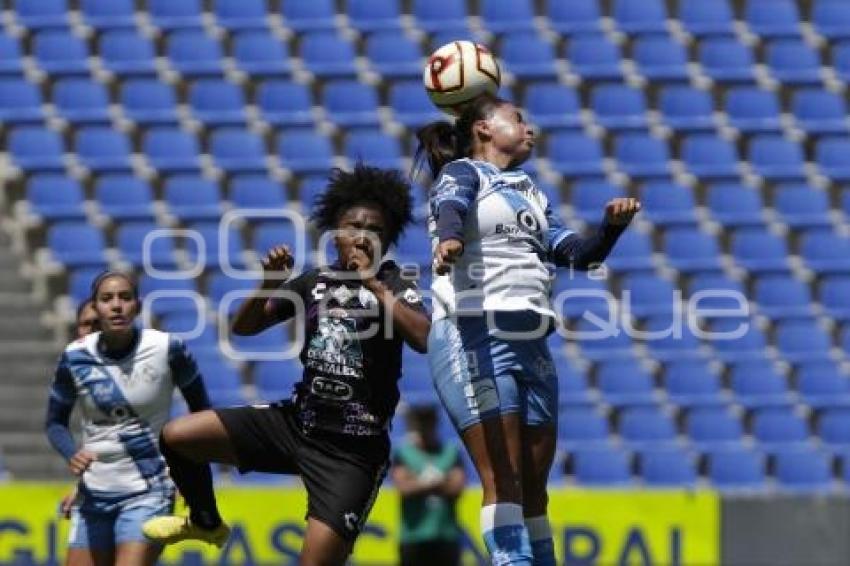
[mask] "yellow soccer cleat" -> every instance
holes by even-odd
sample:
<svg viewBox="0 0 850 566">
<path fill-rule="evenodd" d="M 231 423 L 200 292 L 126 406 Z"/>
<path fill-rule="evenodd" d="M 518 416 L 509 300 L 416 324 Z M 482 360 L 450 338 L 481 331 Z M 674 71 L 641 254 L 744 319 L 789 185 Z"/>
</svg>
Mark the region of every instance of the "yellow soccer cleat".
<svg viewBox="0 0 850 566">
<path fill-rule="evenodd" d="M 145 522 L 142 527 L 142 532 L 149 540 L 162 544 L 171 544 L 185 540 L 198 540 L 210 543 L 220 548 L 224 545 L 230 533 L 230 529 L 224 522 L 216 528 L 211 530 L 202 528 L 192 523 L 188 517 L 171 515 L 156 517 Z"/>
</svg>

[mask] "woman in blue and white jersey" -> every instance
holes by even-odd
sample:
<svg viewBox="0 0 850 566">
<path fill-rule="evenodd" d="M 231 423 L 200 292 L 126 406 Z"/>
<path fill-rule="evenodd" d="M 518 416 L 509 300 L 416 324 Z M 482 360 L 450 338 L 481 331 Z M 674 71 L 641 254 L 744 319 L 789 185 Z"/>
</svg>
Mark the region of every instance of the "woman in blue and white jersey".
<svg viewBox="0 0 850 566">
<path fill-rule="evenodd" d="M 157 445 L 160 430 L 169 417 L 174 387 L 180 389 L 191 411 L 209 408 L 207 393 L 195 362 L 182 341 L 163 332 L 139 328 L 133 324 L 141 305 L 136 285 L 126 274 L 106 271 L 92 283 L 92 298 L 101 330 L 72 341 L 60 357 L 51 388 L 47 411 L 46 430 L 51 444 L 65 458 L 72 473 L 79 477 L 78 498 L 72 509 L 67 566 L 110 565 L 132 566 L 154 565 L 162 548 L 148 541 L 141 533 L 141 524 L 149 518 L 172 512 L 175 490 Z M 80 405 L 82 421 L 82 443 L 78 447 L 69 429 L 69 419 L 74 405 Z"/>
<path fill-rule="evenodd" d="M 467 106 L 455 123 L 435 122 L 419 131 L 418 163 L 426 161 L 435 179 L 429 195 L 429 227 L 434 251 L 433 320 L 428 344 L 429 360 L 435 387 L 480 474 L 483 490 L 481 531 L 494 564 L 556 564 L 548 519 L 546 483 L 555 452 L 557 409 L 557 378 L 545 337 L 554 329 L 555 314 L 550 301 L 550 264 L 582 270 L 605 259 L 621 233 L 641 206 L 634 198 L 613 199 L 605 206 L 605 220 L 595 234 L 585 239 L 564 227 L 544 194 L 519 166 L 530 157 L 535 141 L 534 133 L 514 104 L 485 94 Z"/>
</svg>

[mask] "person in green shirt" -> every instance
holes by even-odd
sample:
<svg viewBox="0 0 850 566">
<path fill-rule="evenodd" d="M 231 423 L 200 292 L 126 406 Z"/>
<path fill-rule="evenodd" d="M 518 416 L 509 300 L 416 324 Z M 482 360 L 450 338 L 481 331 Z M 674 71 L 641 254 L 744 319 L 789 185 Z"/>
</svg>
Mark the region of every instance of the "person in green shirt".
<svg viewBox="0 0 850 566">
<path fill-rule="evenodd" d="M 455 505 L 465 486 L 466 478 L 458 449 L 454 444 L 442 442 L 437 432 L 438 413 L 435 405 L 411 406 L 407 415 L 408 439 L 395 450 L 392 479 L 401 497 L 400 566 L 413 566 L 426 565 L 455 566 L 460 564 L 461 546 L 461 532 L 456 520 Z"/>
</svg>

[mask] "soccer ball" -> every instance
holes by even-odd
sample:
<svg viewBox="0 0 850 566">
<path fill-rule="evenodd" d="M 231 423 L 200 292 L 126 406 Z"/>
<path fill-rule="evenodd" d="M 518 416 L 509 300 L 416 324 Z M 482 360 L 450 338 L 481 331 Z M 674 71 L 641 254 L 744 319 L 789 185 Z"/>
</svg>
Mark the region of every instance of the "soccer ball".
<svg viewBox="0 0 850 566">
<path fill-rule="evenodd" d="M 454 41 L 439 48 L 429 57 L 423 75 L 423 83 L 432 102 L 443 111 L 456 116 L 460 114 L 464 105 L 485 92 L 495 96 L 500 86 L 501 74 L 499 64 L 490 50 L 483 46 L 469 41 Z"/>
</svg>

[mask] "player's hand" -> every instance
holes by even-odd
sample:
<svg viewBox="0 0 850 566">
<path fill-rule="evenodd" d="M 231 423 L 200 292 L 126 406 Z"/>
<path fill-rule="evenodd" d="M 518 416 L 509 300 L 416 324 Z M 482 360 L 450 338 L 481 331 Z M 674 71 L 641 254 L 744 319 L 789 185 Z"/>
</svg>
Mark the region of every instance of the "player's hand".
<svg viewBox="0 0 850 566">
<path fill-rule="evenodd" d="M 456 239 L 450 239 L 439 243 L 436 250 L 434 261 L 435 272 L 439 275 L 443 275 L 449 272 L 451 267 L 463 253 L 464 246 L 462 242 Z"/>
<path fill-rule="evenodd" d="M 93 461 L 97 459 L 96 454 L 90 451 L 84 449 L 79 451 L 71 457 L 68 464 L 71 471 L 75 476 L 80 476 L 86 471 Z"/>
<path fill-rule="evenodd" d="M 631 198 L 615 198 L 607 203 L 605 209 L 605 216 L 607 223 L 615 225 L 624 225 L 628 224 L 641 208 L 641 204 L 637 199 Z"/>
<path fill-rule="evenodd" d="M 78 494 L 76 486 L 71 492 L 65 495 L 62 499 L 60 503 L 60 511 L 63 518 L 68 519 L 70 518 L 71 511 Z"/>
<path fill-rule="evenodd" d="M 281 245 L 271 249 L 261 261 L 264 273 L 264 277 L 266 281 L 280 279 L 280 274 L 290 270 L 294 264 L 294 260 L 289 247 L 285 245 Z"/>
</svg>

